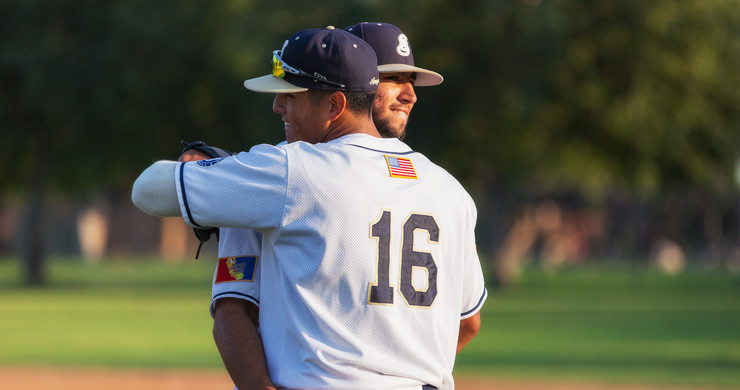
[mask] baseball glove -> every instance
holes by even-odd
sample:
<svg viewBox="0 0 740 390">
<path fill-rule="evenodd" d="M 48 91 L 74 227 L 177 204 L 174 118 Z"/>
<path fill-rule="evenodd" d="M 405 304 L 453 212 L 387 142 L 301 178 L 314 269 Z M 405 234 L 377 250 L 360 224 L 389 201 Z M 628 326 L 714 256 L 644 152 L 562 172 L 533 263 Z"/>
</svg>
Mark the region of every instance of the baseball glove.
<svg viewBox="0 0 740 390">
<path fill-rule="evenodd" d="M 211 158 L 227 157 L 232 155 L 232 153 L 226 150 L 220 148 L 207 145 L 204 141 L 196 141 L 188 143 L 183 140 L 181 143 L 183 147 L 181 151 L 183 154 L 189 150 L 193 149 Z M 204 227 L 202 228 L 193 228 L 194 233 L 200 242 L 198 248 L 195 258 L 198 259 L 203 243 L 209 240 L 212 234 L 215 234 L 217 241 L 219 238 L 219 227 Z"/>
</svg>

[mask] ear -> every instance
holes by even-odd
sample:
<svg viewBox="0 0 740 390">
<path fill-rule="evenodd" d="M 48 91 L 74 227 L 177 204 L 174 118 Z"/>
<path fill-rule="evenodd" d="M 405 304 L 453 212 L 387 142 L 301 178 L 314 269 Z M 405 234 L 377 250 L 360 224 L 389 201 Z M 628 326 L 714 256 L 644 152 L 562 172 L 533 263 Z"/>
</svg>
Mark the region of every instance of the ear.
<svg viewBox="0 0 740 390">
<path fill-rule="evenodd" d="M 347 102 L 346 96 L 340 91 L 335 91 L 329 95 L 328 99 L 331 106 L 330 108 L 329 115 L 330 115 L 329 120 L 333 121 L 340 117 L 344 112 L 346 108 Z"/>
</svg>

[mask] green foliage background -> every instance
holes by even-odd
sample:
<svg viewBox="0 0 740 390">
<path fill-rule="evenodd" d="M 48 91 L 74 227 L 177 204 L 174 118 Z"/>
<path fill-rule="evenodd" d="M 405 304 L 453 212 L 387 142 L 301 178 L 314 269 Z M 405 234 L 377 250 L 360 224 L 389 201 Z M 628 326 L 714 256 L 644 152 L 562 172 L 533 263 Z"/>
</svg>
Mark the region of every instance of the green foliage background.
<svg viewBox="0 0 740 390">
<path fill-rule="evenodd" d="M 18 169 L 4 172 L 0 180 L 4 186 L 25 187 L 49 182 L 58 189 L 109 188 L 127 189 L 136 173 L 155 158 L 175 155 L 177 140 L 202 138 L 235 151 L 260 142 L 279 142 L 284 136 L 270 107 L 271 97 L 246 91 L 240 81 L 267 72 L 270 51 L 296 30 L 331 25 L 342 27 L 361 21 L 386 21 L 400 26 L 411 39 L 417 64 L 439 70 L 447 79 L 440 87 L 419 89 L 420 101 L 410 125 L 409 143 L 444 164 L 483 196 L 491 185 L 521 186 L 546 191 L 575 189 L 596 200 L 613 189 L 654 195 L 675 185 L 700 185 L 719 197 L 735 193 L 732 178 L 740 144 L 740 75 L 740 8 L 735 0 L 577 1 L 555 0 L 365 1 L 251 1 L 247 0 L 191 1 L 68 1 L 10 0 L 0 5 L 0 111 L 3 134 L 0 162 L 17 164 Z"/>
</svg>

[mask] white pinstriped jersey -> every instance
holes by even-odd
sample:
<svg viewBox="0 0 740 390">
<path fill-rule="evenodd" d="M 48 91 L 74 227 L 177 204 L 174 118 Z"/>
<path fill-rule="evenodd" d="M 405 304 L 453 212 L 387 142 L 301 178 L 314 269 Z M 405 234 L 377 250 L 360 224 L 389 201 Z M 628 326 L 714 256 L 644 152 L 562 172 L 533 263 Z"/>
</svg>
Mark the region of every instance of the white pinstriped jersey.
<svg viewBox="0 0 740 390">
<path fill-rule="evenodd" d="M 234 258 L 231 263 L 241 267 L 228 270 L 245 279 L 254 271 L 253 282 L 222 282 L 218 294 L 232 294 L 259 302 L 261 332 L 270 377 L 277 386 L 288 388 L 346 389 L 418 388 L 425 383 L 441 389 L 454 389 L 452 374 L 460 320 L 477 313 L 487 295 L 473 237 L 477 211 L 471 198 L 454 178 L 397 139 L 381 139 L 358 134 L 315 145 L 300 142 L 276 146 L 260 145 L 231 158 L 177 164 L 177 188 L 183 216 L 192 226 L 216 226 L 255 229 L 262 235 L 262 249 L 256 264 L 248 261 L 253 254 L 226 247 L 248 231 L 223 228 L 220 257 Z M 257 243 L 254 236 L 240 242 L 247 247 Z M 250 286 L 252 293 L 240 291 L 241 286 Z"/>
</svg>

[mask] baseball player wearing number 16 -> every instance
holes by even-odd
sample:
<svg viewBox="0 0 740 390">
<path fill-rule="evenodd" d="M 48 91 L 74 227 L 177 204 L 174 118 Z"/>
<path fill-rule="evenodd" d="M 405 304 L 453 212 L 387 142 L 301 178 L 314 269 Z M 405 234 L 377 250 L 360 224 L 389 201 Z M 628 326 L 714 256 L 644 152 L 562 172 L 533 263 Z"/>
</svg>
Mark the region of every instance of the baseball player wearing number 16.
<svg viewBox="0 0 740 390">
<path fill-rule="evenodd" d="M 252 369 L 251 378 L 226 365 L 237 385 L 244 390 L 256 384 L 298 389 L 420 389 L 424 386 L 453 389 L 452 371 L 461 320 L 478 312 L 486 296 L 473 233 L 477 213 L 471 198 L 449 174 L 397 139 L 381 139 L 369 114 L 378 80 L 376 57 L 370 46 L 352 34 L 334 29 L 313 29 L 294 34 L 273 56 L 273 73 L 244 83 L 251 90 L 277 93 L 272 109 L 284 119 L 287 144 L 275 146 L 260 145 L 230 158 L 183 163 L 159 161 L 142 173 L 134 186 L 132 197 L 136 205 L 155 216 L 182 215 L 191 226 L 215 226 L 254 229 L 262 233 L 261 286 L 260 327 L 269 379 Z M 233 258 L 226 269 L 241 278 L 255 271 L 251 260 Z M 238 348 L 248 355 L 255 355 L 254 350 Z"/>
<path fill-rule="evenodd" d="M 407 121 L 417 99 L 414 86 L 431 86 L 440 84 L 443 80 L 442 76 L 435 72 L 415 66 L 411 47 L 407 36 L 396 26 L 386 23 L 360 23 L 344 29 L 365 40 L 374 50 L 378 58 L 378 66 L 380 81 L 373 105 L 373 121 L 382 137 L 404 139 Z M 242 334 L 241 329 L 245 323 L 244 313 L 248 313 L 254 324 L 258 325 L 258 308 L 260 299 L 270 299 L 260 295 L 260 271 L 261 235 L 255 231 L 246 229 L 222 228 L 219 244 L 219 257 L 213 281 L 211 313 L 215 321 L 214 326 L 217 343 L 223 345 L 233 345 L 231 334 Z M 479 315 L 477 312 L 462 320 L 458 342 L 458 352 L 475 334 L 479 326 Z M 228 268 L 234 264 L 251 266 L 248 273 L 239 273 L 237 278 Z M 226 362 L 235 358 L 224 354 L 223 357 Z"/>
</svg>

